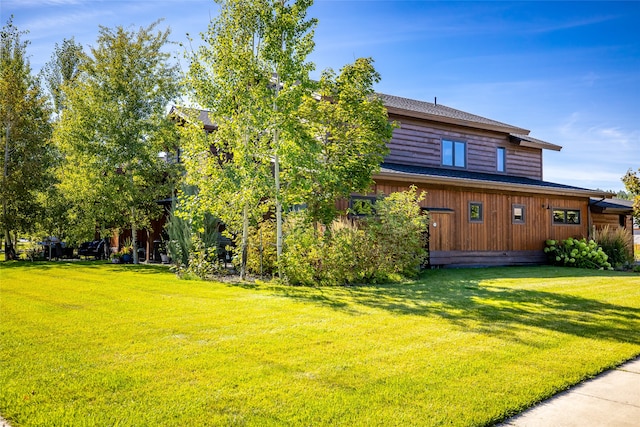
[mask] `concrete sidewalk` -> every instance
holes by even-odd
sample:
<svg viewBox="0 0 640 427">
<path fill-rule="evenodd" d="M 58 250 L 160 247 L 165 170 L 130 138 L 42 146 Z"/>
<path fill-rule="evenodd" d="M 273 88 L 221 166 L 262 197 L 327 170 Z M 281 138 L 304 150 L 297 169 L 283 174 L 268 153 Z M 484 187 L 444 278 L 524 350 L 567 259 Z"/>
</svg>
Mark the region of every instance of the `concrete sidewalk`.
<svg viewBox="0 0 640 427">
<path fill-rule="evenodd" d="M 640 427 L 640 358 L 635 359 L 557 395 L 504 422 L 501 426 L 508 427 L 625 427 Z"/>
</svg>

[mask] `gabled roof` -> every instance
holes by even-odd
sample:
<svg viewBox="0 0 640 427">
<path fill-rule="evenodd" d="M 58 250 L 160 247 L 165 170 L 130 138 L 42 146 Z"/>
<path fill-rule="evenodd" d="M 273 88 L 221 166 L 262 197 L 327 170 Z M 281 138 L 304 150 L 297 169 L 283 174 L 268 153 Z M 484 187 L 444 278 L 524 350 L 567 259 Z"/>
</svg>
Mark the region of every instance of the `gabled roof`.
<svg viewBox="0 0 640 427">
<path fill-rule="evenodd" d="M 582 197 L 598 197 L 603 198 L 610 194 L 604 191 L 594 190 L 571 186 L 523 177 L 467 171 L 463 170 L 403 165 L 391 163 L 383 163 L 379 172 L 373 178 L 399 179 L 397 178 L 409 179 L 414 181 L 435 184 L 492 189 L 532 193 L 556 195 L 570 195 Z"/>
<path fill-rule="evenodd" d="M 425 119 L 445 123 L 501 132 L 508 134 L 512 142 L 522 146 L 559 151 L 563 147 L 528 136 L 529 130 L 497 121 L 469 113 L 439 104 L 405 98 L 384 94 L 378 94 L 390 114 L 395 114 L 399 115 Z"/>
<path fill-rule="evenodd" d="M 203 124 L 205 130 L 211 131 L 216 129 L 216 125 L 211 122 L 209 115 L 209 111 L 193 108 L 172 106 L 169 115 L 188 122 L 193 122 L 194 118 L 198 121 Z"/>
</svg>

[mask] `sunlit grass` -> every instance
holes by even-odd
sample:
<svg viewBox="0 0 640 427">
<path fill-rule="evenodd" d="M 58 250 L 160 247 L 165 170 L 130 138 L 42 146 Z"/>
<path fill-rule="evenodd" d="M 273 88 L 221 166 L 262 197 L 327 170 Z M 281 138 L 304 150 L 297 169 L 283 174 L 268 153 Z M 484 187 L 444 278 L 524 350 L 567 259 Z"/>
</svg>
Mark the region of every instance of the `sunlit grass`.
<svg viewBox="0 0 640 427">
<path fill-rule="evenodd" d="M 501 420 L 554 393 L 640 353 L 640 275 L 545 267 L 428 271 L 420 280 L 403 284 L 340 288 L 309 288 L 264 284 L 241 285 L 178 280 L 164 267 L 76 263 L 9 263 L 0 265 L 0 413 L 15 426 L 104 425 L 150 426 L 163 425 L 486 425 Z"/>
</svg>

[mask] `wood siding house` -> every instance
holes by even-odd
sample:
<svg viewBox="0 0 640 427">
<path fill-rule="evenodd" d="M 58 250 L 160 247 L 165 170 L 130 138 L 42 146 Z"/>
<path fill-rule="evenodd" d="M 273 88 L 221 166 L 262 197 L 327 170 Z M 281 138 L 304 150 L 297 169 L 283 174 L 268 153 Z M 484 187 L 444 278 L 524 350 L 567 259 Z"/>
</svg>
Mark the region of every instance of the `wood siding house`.
<svg viewBox="0 0 640 427">
<path fill-rule="evenodd" d="M 613 222 L 622 225 L 621 214 L 630 225 L 631 212 L 604 206 L 603 202 L 610 193 L 543 181 L 543 150 L 561 151 L 560 146 L 531 137 L 528 130 L 433 103 L 380 94 L 388 111 L 389 119 L 398 124 L 389 143 L 389 153 L 374 178 L 375 184 L 368 195 L 352 195 L 352 199 L 339 202 L 339 208 L 345 211 L 359 199 L 406 190 L 413 185 L 428 194 L 421 206 L 430 214 L 429 238 L 430 266 L 528 265 L 547 262 L 543 251 L 545 239 L 559 240 L 571 237 L 588 237 L 592 226 Z M 204 131 L 211 132 L 216 130 L 206 111 L 192 111 L 190 117 L 173 108 L 171 113 L 178 123 L 195 118 L 203 123 Z"/>
<path fill-rule="evenodd" d="M 545 239 L 565 239 L 569 237 L 587 237 L 593 224 L 612 220 L 594 212 L 590 206 L 590 198 L 601 200 L 610 197 L 609 193 L 543 181 L 543 150 L 560 151 L 561 147 L 529 136 L 530 131 L 440 105 L 387 95 L 380 95 L 388 110 L 389 118 L 399 124 L 389 144 L 390 151 L 374 178 L 375 184 L 369 195 L 384 194 L 405 190 L 414 185 L 428 194 L 422 205 L 430 214 L 429 239 L 430 261 L 431 266 L 507 265 L 539 264 L 547 261 L 543 251 Z M 616 211 L 616 222 L 621 223 Z M 354 194 L 351 203 L 359 197 Z"/>
</svg>

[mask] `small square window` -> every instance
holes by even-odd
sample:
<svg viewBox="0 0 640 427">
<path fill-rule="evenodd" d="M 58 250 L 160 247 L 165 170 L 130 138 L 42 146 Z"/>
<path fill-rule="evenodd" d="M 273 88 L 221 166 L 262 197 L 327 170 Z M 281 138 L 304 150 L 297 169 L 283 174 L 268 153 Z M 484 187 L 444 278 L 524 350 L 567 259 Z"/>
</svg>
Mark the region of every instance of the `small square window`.
<svg viewBox="0 0 640 427">
<path fill-rule="evenodd" d="M 478 202 L 470 202 L 469 205 L 469 221 L 472 222 L 482 222 L 483 220 L 483 207 L 482 203 Z"/>
<path fill-rule="evenodd" d="M 525 206 L 523 205 L 513 205 L 512 208 L 512 222 L 515 224 L 524 224 L 525 222 Z"/>
</svg>

